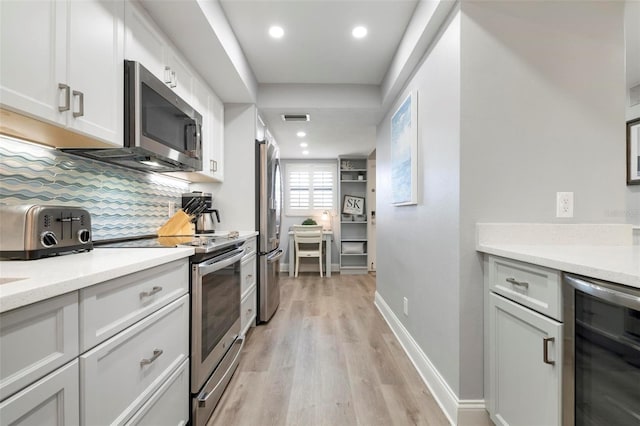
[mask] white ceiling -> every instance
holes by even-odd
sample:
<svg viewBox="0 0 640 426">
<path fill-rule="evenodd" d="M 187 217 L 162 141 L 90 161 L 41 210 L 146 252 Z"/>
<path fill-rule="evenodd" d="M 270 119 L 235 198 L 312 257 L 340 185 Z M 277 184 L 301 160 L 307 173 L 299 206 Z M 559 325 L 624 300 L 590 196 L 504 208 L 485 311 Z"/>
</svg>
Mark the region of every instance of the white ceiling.
<svg viewBox="0 0 640 426">
<path fill-rule="evenodd" d="M 416 0 L 352 0 L 348 1 L 326 0 L 222 0 L 221 4 L 228 20 L 259 83 L 311 83 L 334 84 L 380 84 L 415 8 Z M 286 31 L 282 39 L 274 39 L 268 36 L 268 30 L 271 25 L 279 25 Z M 368 35 L 363 39 L 355 39 L 350 32 L 357 25 L 368 27 Z"/>
<path fill-rule="evenodd" d="M 308 158 L 335 158 L 339 155 L 359 154 L 368 155 L 375 147 L 375 130 L 382 106 L 379 95 L 369 97 L 369 101 L 354 105 L 344 95 L 360 89 L 356 85 L 368 85 L 378 91 L 416 6 L 418 0 L 222 0 L 221 5 L 232 30 L 259 84 L 257 106 L 278 143 L 283 158 L 304 158 L 296 132 L 301 129 L 307 132 Z M 311 113 L 311 122 L 303 124 L 284 123 L 280 117 L 281 113 Z M 315 89 L 291 102 L 291 93 L 296 91 L 295 84 L 312 84 Z M 270 25 L 282 26 L 286 34 L 281 40 L 267 36 Z M 367 26 L 368 36 L 359 40 L 352 37 L 351 30 L 358 25 Z M 267 103 L 262 101 L 265 84 L 277 84 L 277 90 L 270 90 Z M 336 90 L 343 92 L 343 96 L 335 95 Z"/>
<path fill-rule="evenodd" d="M 295 134 L 300 126 L 285 123 L 279 118 L 282 113 L 311 113 L 311 122 L 306 124 L 309 158 L 335 158 L 340 155 L 367 155 L 375 149 L 376 127 L 383 114 L 391 105 L 456 3 L 449 0 L 138 0 L 224 103 L 255 103 L 269 128 L 279 144 L 282 158 L 304 158 L 299 138 Z M 283 26 L 285 34 L 281 40 L 274 40 L 266 34 L 272 24 Z M 358 41 L 351 36 L 351 29 L 360 24 L 369 28 L 367 37 Z"/>
</svg>

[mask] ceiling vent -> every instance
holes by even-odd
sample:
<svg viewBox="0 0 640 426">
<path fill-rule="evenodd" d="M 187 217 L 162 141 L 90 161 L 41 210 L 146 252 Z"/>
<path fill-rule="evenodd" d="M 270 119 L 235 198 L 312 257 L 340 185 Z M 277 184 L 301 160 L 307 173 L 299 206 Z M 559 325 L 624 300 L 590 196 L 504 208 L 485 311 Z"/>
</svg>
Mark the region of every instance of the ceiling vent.
<svg viewBox="0 0 640 426">
<path fill-rule="evenodd" d="M 308 114 L 282 114 L 281 116 L 283 121 L 288 122 L 306 122 L 310 121 L 310 115 Z"/>
</svg>

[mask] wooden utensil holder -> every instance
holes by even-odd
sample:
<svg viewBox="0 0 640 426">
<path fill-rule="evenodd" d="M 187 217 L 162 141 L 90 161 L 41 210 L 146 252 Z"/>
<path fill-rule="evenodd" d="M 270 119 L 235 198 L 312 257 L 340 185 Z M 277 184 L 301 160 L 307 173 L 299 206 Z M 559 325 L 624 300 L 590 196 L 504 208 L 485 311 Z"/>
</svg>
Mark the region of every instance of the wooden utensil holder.
<svg viewBox="0 0 640 426">
<path fill-rule="evenodd" d="M 159 236 L 177 236 L 194 235 L 194 225 L 191 221 L 191 217 L 181 210 L 178 210 L 167 222 L 158 229 L 157 234 Z"/>
</svg>

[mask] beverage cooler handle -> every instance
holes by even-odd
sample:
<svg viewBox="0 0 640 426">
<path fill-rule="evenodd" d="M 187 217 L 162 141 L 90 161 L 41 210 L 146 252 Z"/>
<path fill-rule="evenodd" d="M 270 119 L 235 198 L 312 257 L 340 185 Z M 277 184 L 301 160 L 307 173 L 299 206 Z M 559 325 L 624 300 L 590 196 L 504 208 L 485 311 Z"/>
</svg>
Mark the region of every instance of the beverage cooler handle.
<svg viewBox="0 0 640 426">
<path fill-rule="evenodd" d="M 267 257 L 267 261 L 270 263 L 272 263 L 278 260 L 283 256 L 284 252 L 282 249 L 281 249 L 272 255 Z"/>
<path fill-rule="evenodd" d="M 564 279 L 567 284 L 576 289 L 600 299 L 635 310 L 640 310 L 640 295 L 632 289 L 629 289 L 629 292 L 624 292 L 611 288 L 610 285 L 602 284 L 596 281 L 589 281 L 565 274 Z"/>
</svg>

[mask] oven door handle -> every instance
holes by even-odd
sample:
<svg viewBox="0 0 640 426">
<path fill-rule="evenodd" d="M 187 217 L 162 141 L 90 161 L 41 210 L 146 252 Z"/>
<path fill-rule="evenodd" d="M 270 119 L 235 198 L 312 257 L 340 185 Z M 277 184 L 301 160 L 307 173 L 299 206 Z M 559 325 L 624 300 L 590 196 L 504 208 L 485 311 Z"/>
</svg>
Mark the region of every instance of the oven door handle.
<svg viewBox="0 0 640 426">
<path fill-rule="evenodd" d="M 212 260 L 198 264 L 198 272 L 200 276 L 206 275 L 215 272 L 224 268 L 234 263 L 239 261 L 243 256 L 245 252 L 244 248 L 238 249 L 237 254 L 234 254 L 233 256 L 220 261 Z"/>
<path fill-rule="evenodd" d="M 593 282 L 582 279 L 569 275 L 565 275 L 565 282 L 574 288 L 578 290 L 614 304 L 623 306 L 631 309 L 640 310 L 640 294 L 630 288 L 628 293 L 614 289 L 608 286 L 595 281 Z"/>
<path fill-rule="evenodd" d="M 283 256 L 284 252 L 281 248 L 280 250 L 270 256 L 267 257 L 267 261 L 270 263 L 276 262 L 278 260 Z"/>
</svg>

